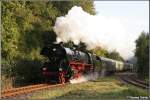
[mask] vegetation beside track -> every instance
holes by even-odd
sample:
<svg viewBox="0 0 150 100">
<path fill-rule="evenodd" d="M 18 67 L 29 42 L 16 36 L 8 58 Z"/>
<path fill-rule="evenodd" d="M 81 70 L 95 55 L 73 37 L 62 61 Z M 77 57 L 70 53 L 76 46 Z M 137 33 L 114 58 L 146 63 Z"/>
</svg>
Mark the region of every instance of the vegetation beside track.
<svg viewBox="0 0 150 100">
<path fill-rule="evenodd" d="M 67 85 L 69 86 L 54 88 L 56 89 L 45 90 L 34 93 L 30 99 L 72 99 L 70 100 L 75 99 L 107 99 L 111 98 L 118 99 L 127 99 L 128 96 L 148 96 L 148 91 L 140 88 L 138 88 L 134 86 L 125 84 L 121 82 L 114 76 L 109 76 L 111 77 L 101 78 L 100 78 L 94 81 L 84 82 L 85 83 L 71 84 Z"/>
</svg>

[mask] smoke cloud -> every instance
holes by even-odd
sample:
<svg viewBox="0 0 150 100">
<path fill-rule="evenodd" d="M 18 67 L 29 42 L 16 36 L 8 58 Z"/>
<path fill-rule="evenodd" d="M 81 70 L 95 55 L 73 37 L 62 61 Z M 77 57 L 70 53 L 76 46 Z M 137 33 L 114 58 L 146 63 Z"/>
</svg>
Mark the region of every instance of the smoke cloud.
<svg viewBox="0 0 150 100">
<path fill-rule="evenodd" d="M 115 50 L 120 53 L 120 55 L 126 59 L 127 59 L 132 56 L 133 56 L 134 45 L 132 41 L 131 43 L 131 38 L 128 37 L 129 34 L 127 34 L 124 28 L 121 23 L 121 20 L 112 17 L 108 17 L 100 15 L 91 15 L 83 10 L 81 7 L 74 6 L 69 10 L 67 15 L 63 16 L 57 18 L 56 21 L 54 28 L 53 28 L 57 35 L 57 42 L 67 42 L 70 40 L 74 42 L 76 44 L 78 44 L 80 41 L 85 43 L 87 45 L 87 49 L 92 49 L 99 46 L 102 47 L 106 48 L 108 51 L 112 51 Z"/>
</svg>

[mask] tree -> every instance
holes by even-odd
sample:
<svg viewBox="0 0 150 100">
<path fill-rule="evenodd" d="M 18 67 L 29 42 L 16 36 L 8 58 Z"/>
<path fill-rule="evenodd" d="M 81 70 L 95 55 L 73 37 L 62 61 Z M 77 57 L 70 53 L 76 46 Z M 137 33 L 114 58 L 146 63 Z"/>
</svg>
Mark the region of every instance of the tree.
<svg viewBox="0 0 150 100">
<path fill-rule="evenodd" d="M 120 55 L 118 52 L 114 51 L 111 52 L 106 54 L 106 58 L 107 57 L 111 59 L 122 61 L 124 61 L 124 60 Z"/>
<path fill-rule="evenodd" d="M 92 50 L 92 52 L 99 56 L 101 56 L 106 57 L 106 56 L 108 52 L 107 50 L 101 47 L 96 47 L 96 48 Z"/>
<path fill-rule="evenodd" d="M 121 61 L 125 61 L 124 60 L 117 51 L 113 51 L 111 52 L 107 51 L 107 49 L 100 47 L 98 47 L 94 49 L 93 48 L 92 52 L 99 56 L 107 57 L 108 58 Z"/>
<path fill-rule="evenodd" d="M 135 55 L 137 58 L 137 69 L 138 75 L 140 78 L 145 77 L 143 78 L 148 77 L 149 69 L 149 33 L 142 32 L 138 39 L 136 41 L 136 46 Z"/>
</svg>

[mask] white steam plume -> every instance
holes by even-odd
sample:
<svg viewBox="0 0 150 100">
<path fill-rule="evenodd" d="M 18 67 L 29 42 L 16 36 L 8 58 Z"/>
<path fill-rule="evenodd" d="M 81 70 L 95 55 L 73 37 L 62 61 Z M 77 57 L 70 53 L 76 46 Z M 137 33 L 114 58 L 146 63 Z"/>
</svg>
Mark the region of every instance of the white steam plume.
<svg viewBox="0 0 150 100">
<path fill-rule="evenodd" d="M 110 51 L 114 50 L 118 51 L 121 55 L 122 56 L 126 59 L 134 55 L 133 54 L 132 50 L 134 49 L 134 44 L 128 36 L 130 34 L 126 34 L 126 32 L 123 26 L 122 25 L 120 20 L 115 18 L 103 16 L 101 15 L 91 15 L 83 10 L 81 7 L 74 6 L 69 11 L 67 15 L 63 16 L 57 18 L 54 28 L 55 33 L 56 31 L 57 37 L 57 42 L 64 41 L 62 42 L 67 42 L 70 40 L 71 40 L 76 44 L 78 44 L 80 41 L 85 43 L 88 47 L 88 49 L 92 49 L 98 46 L 104 47 L 108 49 Z"/>
<path fill-rule="evenodd" d="M 95 80 L 99 77 L 97 72 L 90 74 L 79 77 L 80 78 L 70 80 L 70 83 L 75 84 L 75 83 L 79 83 L 86 82 L 90 80 Z"/>
</svg>

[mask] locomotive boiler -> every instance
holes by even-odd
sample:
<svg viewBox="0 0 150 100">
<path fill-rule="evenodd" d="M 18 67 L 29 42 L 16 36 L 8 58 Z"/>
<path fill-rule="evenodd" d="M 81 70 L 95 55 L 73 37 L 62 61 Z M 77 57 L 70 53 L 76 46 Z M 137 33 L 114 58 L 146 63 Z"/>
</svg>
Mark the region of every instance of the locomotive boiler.
<svg viewBox="0 0 150 100">
<path fill-rule="evenodd" d="M 83 75 L 95 72 L 94 71 L 94 65 L 98 64 L 96 63 L 99 62 L 100 62 L 96 55 L 92 55 L 91 53 L 87 52 L 82 52 L 78 50 L 73 50 L 69 48 L 64 47 L 62 44 L 60 44 L 54 43 L 56 44 L 51 44 L 47 46 L 42 49 L 41 54 L 49 59 L 48 62 L 45 62 L 43 67 L 42 68 L 42 72 L 45 77 L 48 77 L 45 79 L 56 81 L 62 83 L 64 83 L 72 79 L 74 79 L 78 78 L 82 75 Z"/>
</svg>

